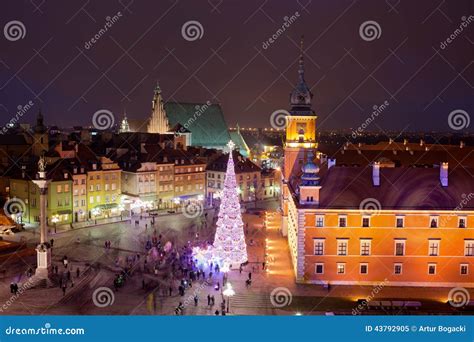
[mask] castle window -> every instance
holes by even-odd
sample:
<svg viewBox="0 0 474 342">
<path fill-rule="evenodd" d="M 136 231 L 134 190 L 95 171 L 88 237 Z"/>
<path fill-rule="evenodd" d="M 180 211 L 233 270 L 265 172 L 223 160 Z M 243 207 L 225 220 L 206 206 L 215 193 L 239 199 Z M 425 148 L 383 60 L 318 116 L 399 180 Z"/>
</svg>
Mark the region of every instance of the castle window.
<svg viewBox="0 0 474 342">
<path fill-rule="evenodd" d="M 403 265 L 400 263 L 395 263 L 394 266 L 394 274 L 397 275 L 401 275 L 403 271 Z"/>
<path fill-rule="evenodd" d="M 406 241 L 404 240 L 395 240 L 395 255 L 398 256 L 404 256 L 405 254 L 405 245 Z"/>
<path fill-rule="evenodd" d="M 360 255 L 363 256 L 369 256 L 371 253 L 371 240 L 365 239 L 361 239 L 360 242 Z"/>
<path fill-rule="evenodd" d="M 474 240 L 465 240 L 465 251 L 464 255 L 467 256 L 474 256 Z"/>
<path fill-rule="evenodd" d="M 345 263 L 337 263 L 337 274 L 345 274 Z"/>
<path fill-rule="evenodd" d="M 360 274 L 368 274 L 368 264 L 366 263 L 361 263 L 360 266 Z"/>
<path fill-rule="evenodd" d="M 459 217 L 458 220 L 458 227 L 461 228 L 466 228 L 466 218 L 464 217 Z"/>
<path fill-rule="evenodd" d="M 347 254 L 348 244 L 348 240 L 346 239 L 338 239 L 337 242 L 337 255 L 340 256 L 346 256 Z"/>
<path fill-rule="evenodd" d="M 339 222 L 339 227 L 346 227 L 347 225 L 347 217 L 345 215 L 343 216 L 340 215 L 338 220 Z"/>
<path fill-rule="evenodd" d="M 316 218 L 316 227 L 323 227 L 324 225 L 324 216 L 322 215 L 317 215 Z"/>
<path fill-rule="evenodd" d="M 362 227 L 370 227 L 370 216 L 364 216 L 362 219 Z"/>
<path fill-rule="evenodd" d="M 438 256 L 439 254 L 440 241 L 438 240 L 429 240 L 429 256 Z"/>
<path fill-rule="evenodd" d="M 404 216 L 397 216 L 396 219 L 396 227 L 399 228 L 403 228 L 405 225 L 405 221 L 404 223 L 405 219 Z"/>
<path fill-rule="evenodd" d="M 315 266 L 315 273 L 318 274 L 324 274 L 324 264 L 322 263 L 316 263 Z"/>
<path fill-rule="evenodd" d="M 324 255 L 324 248 L 325 240 L 323 239 L 315 239 L 314 242 L 314 255 Z"/>
<path fill-rule="evenodd" d="M 428 264 L 428 274 L 431 275 L 436 275 L 436 267 L 437 265 L 433 263 L 432 264 Z"/>
<path fill-rule="evenodd" d="M 460 275 L 468 275 L 469 271 L 469 265 L 467 264 L 460 264 Z"/>
<path fill-rule="evenodd" d="M 430 219 L 430 228 L 437 228 L 439 223 L 439 218 L 436 216 L 431 216 Z"/>
</svg>

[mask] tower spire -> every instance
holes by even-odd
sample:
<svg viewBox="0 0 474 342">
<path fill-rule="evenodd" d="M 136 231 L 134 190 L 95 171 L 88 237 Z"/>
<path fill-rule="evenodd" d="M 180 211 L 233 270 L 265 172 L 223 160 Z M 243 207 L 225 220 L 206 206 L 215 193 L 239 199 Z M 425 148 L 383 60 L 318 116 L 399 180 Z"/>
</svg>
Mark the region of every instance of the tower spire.
<svg viewBox="0 0 474 342">
<path fill-rule="evenodd" d="M 304 35 L 301 36 L 300 44 L 300 48 L 299 67 L 298 72 L 299 76 L 299 80 L 300 82 L 304 82 L 304 59 L 303 55 L 304 51 Z"/>
</svg>

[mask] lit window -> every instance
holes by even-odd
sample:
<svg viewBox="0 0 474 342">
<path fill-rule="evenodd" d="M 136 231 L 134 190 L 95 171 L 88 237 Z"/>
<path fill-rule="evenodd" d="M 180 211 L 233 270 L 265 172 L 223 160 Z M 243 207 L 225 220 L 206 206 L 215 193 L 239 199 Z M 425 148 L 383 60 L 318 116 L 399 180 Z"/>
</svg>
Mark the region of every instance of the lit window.
<svg viewBox="0 0 474 342">
<path fill-rule="evenodd" d="M 437 256 L 439 255 L 439 251 L 440 241 L 438 240 L 429 240 L 429 256 Z"/>
<path fill-rule="evenodd" d="M 394 274 L 397 275 L 401 275 L 403 271 L 403 267 L 401 263 L 395 263 L 394 266 Z"/>
<path fill-rule="evenodd" d="M 324 255 L 324 239 L 315 239 L 314 242 L 314 255 Z"/>
<path fill-rule="evenodd" d="M 465 256 L 474 256 L 474 240 L 465 240 Z"/>
<path fill-rule="evenodd" d="M 396 227 L 399 228 L 405 227 L 404 226 L 404 218 L 403 216 L 400 216 L 396 217 Z"/>
<path fill-rule="evenodd" d="M 316 264 L 315 265 L 315 273 L 318 274 L 324 274 L 324 264 L 322 263 L 318 263 Z"/>
<path fill-rule="evenodd" d="M 345 216 L 339 216 L 339 227 L 346 227 L 347 225 L 347 217 Z"/>
<path fill-rule="evenodd" d="M 428 264 L 428 274 L 431 275 L 436 275 L 436 264 Z"/>
<path fill-rule="evenodd" d="M 368 264 L 366 263 L 361 263 L 360 266 L 360 274 L 368 274 Z"/>
<path fill-rule="evenodd" d="M 369 256 L 371 253 L 371 240 L 363 239 L 361 239 L 360 242 L 360 255 L 365 256 Z"/>
<path fill-rule="evenodd" d="M 348 240 L 346 239 L 339 239 L 341 240 L 337 240 L 337 255 L 342 256 L 346 256 L 347 254 L 348 244 Z"/>
<path fill-rule="evenodd" d="M 406 241 L 404 240 L 395 240 L 395 255 L 398 256 L 404 256 L 405 254 L 405 245 Z"/>
<path fill-rule="evenodd" d="M 460 267 L 460 275 L 468 275 L 469 271 L 469 265 L 467 264 L 461 264 Z"/>
<path fill-rule="evenodd" d="M 345 274 L 345 263 L 337 263 L 337 274 Z"/>
</svg>

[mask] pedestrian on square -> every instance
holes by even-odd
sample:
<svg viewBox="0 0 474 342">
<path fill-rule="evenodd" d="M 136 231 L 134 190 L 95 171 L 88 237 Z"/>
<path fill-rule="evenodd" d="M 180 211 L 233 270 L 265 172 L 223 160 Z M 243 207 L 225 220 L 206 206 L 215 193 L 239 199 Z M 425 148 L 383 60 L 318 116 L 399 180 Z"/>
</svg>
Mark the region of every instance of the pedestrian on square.
<svg viewBox="0 0 474 342">
<path fill-rule="evenodd" d="M 69 281 L 71 278 L 71 273 L 69 269 L 67 272 L 67 280 Z"/>
<path fill-rule="evenodd" d="M 215 298 L 213 294 L 211 297 L 211 306 L 214 306 L 215 302 Z"/>
<path fill-rule="evenodd" d="M 252 278 L 252 272 L 249 272 L 248 277 L 249 280 L 253 279 Z"/>
<path fill-rule="evenodd" d="M 219 316 L 220 313 L 219 310 L 216 310 L 215 313 L 216 316 Z"/>
<path fill-rule="evenodd" d="M 262 270 L 265 270 L 266 262 L 264 262 L 266 261 L 262 262 Z"/>
<path fill-rule="evenodd" d="M 54 243 L 54 239 L 51 239 L 50 242 L 51 249 L 53 247 Z"/>
<path fill-rule="evenodd" d="M 62 287 L 63 295 L 64 297 L 66 293 L 66 291 L 67 285 L 65 284 L 67 283 L 63 283 Z"/>
<path fill-rule="evenodd" d="M 59 280 L 59 287 L 62 287 L 63 281 L 62 277 L 60 277 Z"/>
<path fill-rule="evenodd" d="M 172 296 L 172 292 L 173 290 L 171 286 L 169 288 L 169 296 Z"/>
<path fill-rule="evenodd" d="M 196 295 L 194 297 L 194 301 L 196 307 L 198 304 L 198 296 Z"/>
<path fill-rule="evenodd" d="M 211 297 L 208 293 L 207 297 L 207 301 L 209 307 L 211 304 Z"/>
<path fill-rule="evenodd" d="M 145 289 L 145 284 L 146 286 L 145 282 L 144 278 L 143 280 L 142 278 L 142 289 Z"/>
<path fill-rule="evenodd" d="M 11 282 L 10 287 L 10 292 L 13 293 L 14 293 L 14 284 L 15 283 Z"/>
<path fill-rule="evenodd" d="M 76 272 L 76 277 L 79 278 L 80 276 L 80 271 L 79 267 L 77 267 Z"/>
<path fill-rule="evenodd" d="M 239 274 L 241 274 L 243 270 L 242 263 L 239 268 Z"/>
</svg>

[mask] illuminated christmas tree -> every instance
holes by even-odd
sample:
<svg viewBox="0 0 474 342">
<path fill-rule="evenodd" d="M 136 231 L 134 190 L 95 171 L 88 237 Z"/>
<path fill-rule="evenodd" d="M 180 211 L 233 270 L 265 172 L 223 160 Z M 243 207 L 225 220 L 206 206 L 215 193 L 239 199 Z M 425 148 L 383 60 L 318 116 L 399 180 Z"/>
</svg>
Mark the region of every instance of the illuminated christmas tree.
<svg viewBox="0 0 474 342">
<path fill-rule="evenodd" d="M 218 215 L 217 226 L 214 243 L 213 257 L 218 260 L 222 266 L 227 267 L 233 266 L 236 267 L 248 260 L 244 231 L 236 179 L 233 159 L 232 154 L 235 145 L 231 140 L 227 145 L 230 151 L 228 160 L 223 192 L 221 198 L 221 202 Z"/>
</svg>

